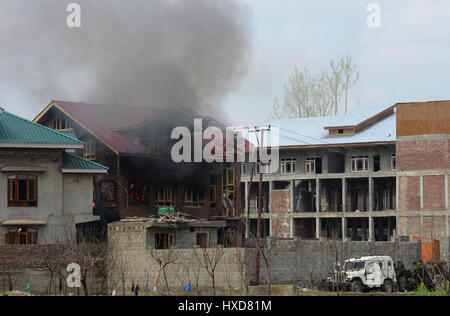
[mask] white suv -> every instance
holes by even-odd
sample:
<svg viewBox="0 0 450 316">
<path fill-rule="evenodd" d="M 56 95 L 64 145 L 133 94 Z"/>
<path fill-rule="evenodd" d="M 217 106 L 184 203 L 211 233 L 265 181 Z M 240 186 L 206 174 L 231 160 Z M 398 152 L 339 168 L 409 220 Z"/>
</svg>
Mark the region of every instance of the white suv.
<svg viewBox="0 0 450 316">
<path fill-rule="evenodd" d="M 368 256 L 364 257 L 348 259 L 344 262 L 342 279 L 343 279 L 345 285 L 350 286 L 352 292 L 361 292 L 368 288 L 382 288 L 383 291 L 390 293 L 394 292 L 394 286 L 396 282 L 396 275 L 392 258 L 388 256 Z"/>
</svg>

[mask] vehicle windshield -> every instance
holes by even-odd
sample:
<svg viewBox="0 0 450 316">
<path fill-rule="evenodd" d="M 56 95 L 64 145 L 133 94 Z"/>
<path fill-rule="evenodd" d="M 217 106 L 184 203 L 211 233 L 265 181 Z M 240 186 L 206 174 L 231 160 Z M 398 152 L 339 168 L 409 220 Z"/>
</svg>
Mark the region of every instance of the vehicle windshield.
<svg viewBox="0 0 450 316">
<path fill-rule="evenodd" d="M 344 266 L 344 271 L 355 271 L 363 269 L 365 265 L 365 262 L 363 261 L 354 261 L 352 262 L 346 262 Z"/>
</svg>

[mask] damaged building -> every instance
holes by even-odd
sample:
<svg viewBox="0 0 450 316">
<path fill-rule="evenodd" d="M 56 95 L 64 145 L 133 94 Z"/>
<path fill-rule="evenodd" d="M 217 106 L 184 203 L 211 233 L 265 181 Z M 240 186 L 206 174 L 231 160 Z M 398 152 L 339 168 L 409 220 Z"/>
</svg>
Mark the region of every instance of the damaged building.
<svg viewBox="0 0 450 316">
<path fill-rule="evenodd" d="M 447 253 L 449 232 L 448 183 L 449 167 L 448 136 L 450 101 L 410 104 L 397 104 L 393 106 L 371 106 L 345 116 L 286 119 L 269 122 L 270 126 L 279 128 L 280 140 L 280 165 L 277 172 L 263 174 L 262 206 L 262 235 L 280 238 L 318 239 L 322 238 L 351 239 L 357 241 L 391 241 L 398 236 L 407 236 L 411 238 L 431 237 L 442 242 L 441 251 Z M 250 210 L 245 204 L 245 213 L 250 217 L 248 235 L 255 234 L 257 222 L 258 184 L 250 182 L 252 171 L 252 163 L 242 167 L 242 185 L 245 189 L 246 199 L 250 198 Z M 259 172 L 257 165 L 255 173 Z"/>
<path fill-rule="evenodd" d="M 77 229 L 82 229 L 84 225 L 98 221 L 98 216 L 93 215 L 92 194 L 93 177 L 107 174 L 107 167 L 74 155 L 70 152 L 82 149 L 84 144 L 70 133 L 56 131 L 22 118 L 0 108 L 0 192 L 0 244 L 11 245 L 42 244 L 50 244 L 62 239 L 75 237 Z"/>
<path fill-rule="evenodd" d="M 84 148 L 76 153 L 86 159 L 97 162 L 109 167 L 110 171 L 107 175 L 96 176 L 93 190 L 95 211 L 99 214 L 106 214 L 112 211 L 117 213 L 120 218 L 131 217 L 146 217 L 157 214 L 159 209 L 169 209 L 175 212 L 181 212 L 199 219 L 224 220 L 228 224 L 219 231 L 219 243 L 228 240 L 227 235 L 242 236 L 245 228 L 242 218 L 240 183 L 240 165 L 236 163 L 174 163 L 171 158 L 171 149 L 176 140 L 171 139 L 172 130 L 176 127 L 181 126 L 193 130 L 194 118 L 202 118 L 203 127 L 214 126 L 224 129 L 221 124 L 209 117 L 192 117 L 176 109 L 128 106 L 91 104 L 78 102 L 52 101 L 33 121 L 59 131 L 70 131 L 85 143 Z"/>
</svg>

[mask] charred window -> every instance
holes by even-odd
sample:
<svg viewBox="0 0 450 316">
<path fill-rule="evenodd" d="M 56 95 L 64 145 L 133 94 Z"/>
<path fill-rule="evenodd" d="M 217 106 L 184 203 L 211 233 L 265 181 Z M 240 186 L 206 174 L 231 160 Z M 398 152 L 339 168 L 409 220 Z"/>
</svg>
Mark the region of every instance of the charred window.
<svg viewBox="0 0 450 316">
<path fill-rule="evenodd" d="M 204 197 L 203 191 L 197 188 L 190 187 L 186 187 L 184 193 L 184 195 L 183 206 L 188 207 L 203 207 Z"/>
<path fill-rule="evenodd" d="M 159 186 L 156 191 L 156 207 L 174 207 L 175 203 L 174 191 L 172 187 L 170 186 Z"/>
<path fill-rule="evenodd" d="M 116 201 L 115 182 L 113 181 L 104 181 L 99 183 L 99 190 L 100 198 L 103 204 L 103 206 L 108 207 L 112 207 L 116 205 Z"/>
</svg>

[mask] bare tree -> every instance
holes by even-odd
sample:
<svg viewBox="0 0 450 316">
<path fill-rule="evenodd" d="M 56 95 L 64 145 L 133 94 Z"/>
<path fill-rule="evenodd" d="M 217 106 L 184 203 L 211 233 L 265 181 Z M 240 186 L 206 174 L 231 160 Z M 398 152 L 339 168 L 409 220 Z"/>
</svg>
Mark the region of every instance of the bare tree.
<svg viewBox="0 0 450 316">
<path fill-rule="evenodd" d="M 156 287 L 158 284 L 160 273 L 162 272 L 164 277 L 167 293 L 170 296 L 170 289 L 167 277 L 166 270 L 167 266 L 177 263 L 179 258 L 180 254 L 179 250 L 174 247 L 168 249 L 150 249 L 150 256 L 154 259 L 158 266 L 158 275 L 155 284 Z"/>
<path fill-rule="evenodd" d="M 326 226 L 328 233 L 327 237 L 326 242 L 333 255 L 333 272 L 334 276 L 337 295 L 339 295 L 340 291 L 340 283 L 342 275 L 342 267 L 344 262 L 347 258 L 347 254 L 349 250 L 351 242 L 351 237 L 344 241 L 342 234 L 342 227 L 336 223 L 327 223 Z"/>
<path fill-rule="evenodd" d="M 213 289 L 213 295 L 216 296 L 216 270 L 218 265 L 221 261 L 224 255 L 224 248 L 220 246 L 217 246 L 213 248 L 193 248 L 193 253 L 200 267 L 204 268 L 207 272 L 211 278 Z"/>
<path fill-rule="evenodd" d="M 355 85 L 359 78 L 359 73 L 356 65 L 353 61 L 351 56 L 347 55 L 345 58 L 341 58 L 340 62 L 340 67 L 342 71 L 343 80 L 342 81 L 342 86 L 344 94 L 344 114 L 348 114 L 348 92 L 351 87 Z"/>
<path fill-rule="evenodd" d="M 333 115 L 337 115 L 341 112 L 348 113 L 348 94 L 350 89 L 355 85 L 359 78 L 356 65 L 353 61 L 351 55 L 344 58 L 330 61 L 328 69 L 320 73 L 317 77 L 311 75 L 306 67 L 301 70 L 296 66 L 284 87 L 284 97 L 281 103 L 278 98 L 275 98 L 272 111 L 270 118 L 278 119 L 283 118 L 292 118 Z M 341 100 L 344 95 L 344 111 L 341 110 Z"/>
</svg>

